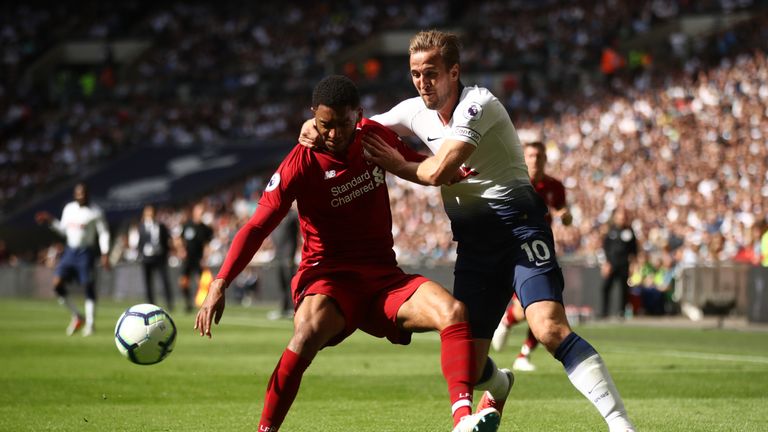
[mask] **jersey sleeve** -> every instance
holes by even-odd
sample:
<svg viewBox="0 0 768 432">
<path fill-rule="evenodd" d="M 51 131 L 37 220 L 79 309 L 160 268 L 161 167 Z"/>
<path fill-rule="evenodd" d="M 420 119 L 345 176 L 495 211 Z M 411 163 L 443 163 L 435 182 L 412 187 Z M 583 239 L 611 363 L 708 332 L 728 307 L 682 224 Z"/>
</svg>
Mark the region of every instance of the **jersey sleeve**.
<svg viewBox="0 0 768 432">
<path fill-rule="evenodd" d="M 288 212 L 296 196 L 296 191 L 300 184 L 303 167 L 301 154 L 306 154 L 310 149 L 300 149 L 298 145 L 283 161 L 271 178 L 260 199 L 256 210 L 248 222 L 236 234 L 217 277 L 225 280 L 227 284 L 231 283 L 248 264 L 261 246 L 265 238 L 273 231 Z"/>
<path fill-rule="evenodd" d="M 413 136 L 414 134 L 411 123 L 413 115 L 411 105 L 414 103 L 410 100 L 406 100 L 401 102 L 388 111 L 371 117 L 370 119 L 392 130 L 396 134 L 400 136 Z"/>
<path fill-rule="evenodd" d="M 109 253 L 110 239 L 110 234 L 107 223 L 105 215 L 101 209 L 96 209 L 95 224 L 96 231 L 97 231 L 99 247 L 102 255 L 105 255 Z"/>
<path fill-rule="evenodd" d="M 501 115 L 500 110 L 504 109 L 500 102 L 489 92 L 476 90 L 471 93 L 459 103 L 454 112 L 453 117 L 453 125 L 450 131 L 446 137 L 446 140 L 456 140 L 468 143 L 477 147 L 484 134 L 488 132 L 495 124 Z"/>
<path fill-rule="evenodd" d="M 363 133 L 375 133 L 383 139 L 391 146 L 397 150 L 407 161 L 414 162 L 420 162 L 427 158 L 427 156 L 417 152 L 408 146 L 400 137 L 396 132 L 374 121 L 368 121 L 363 125 L 362 130 Z"/>
</svg>

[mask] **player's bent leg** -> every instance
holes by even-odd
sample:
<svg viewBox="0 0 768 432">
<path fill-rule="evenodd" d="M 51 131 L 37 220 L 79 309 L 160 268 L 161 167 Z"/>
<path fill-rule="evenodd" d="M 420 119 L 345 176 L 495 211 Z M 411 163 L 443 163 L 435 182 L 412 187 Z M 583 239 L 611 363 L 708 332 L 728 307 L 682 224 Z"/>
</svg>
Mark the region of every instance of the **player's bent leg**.
<svg viewBox="0 0 768 432">
<path fill-rule="evenodd" d="M 430 281 L 421 285 L 407 301 L 402 304 L 397 314 L 398 323 L 403 329 L 411 331 L 436 330 L 440 331 L 441 343 L 441 367 L 448 386 L 452 414 L 455 427 L 462 419 L 471 415 L 472 409 L 473 382 L 472 378 L 475 368 L 474 345 L 465 307 L 440 285 Z"/>
<path fill-rule="evenodd" d="M 563 341 L 572 331 L 568 323 L 563 305 L 559 302 L 547 300 L 544 300 L 529 304 L 525 311 L 529 327 L 535 337 L 540 343 L 546 347 L 549 352 L 553 354 Z"/>
<path fill-rule="evenodd" d="M 526 311 L 528 322 L 539 341 L 562 363 L 571 382 L 596 408 L 604 418 L 611 432 L 625 432 L 634 430 L 627 413 L 620 395 L 600 355 L 588 342 L 570 330 L 562 305 L 556 302 L 542 301 L 529 305 Z"/>
<path fill-rule="evenodd" d="M 305 297 L 297 310 L 294 320 L 294 334 L 288 344 L 288 348 L 304 358 L 312 360 L 317 353 L 329 340 L 343 331 L 345 326 L 345 321 L 343 316 L 333 300 L 325 295 L 318 294 Z"/>
<path fill-rule="evenodd" d="M 467 313 L 464 304 L 457 300 L 442 286 L 432 281 L 428 281 L 422 284 L 407 301 L 403 303 L 397 313 L 398 326 L 412 332 L 419 332 L 433 330 L 441 331 L 447 327 L 458 323 L 467 321 Z"/>
<path fill-rule="evenodd" d="M 262 432 L 270 432 L 278 430 L 285 418 L 298 392 L 303 375 L 319 350 L 333 337 L 343 331 L 345 323 L 343 317 L 333 301 L 327 296 L 318 294 L 306 297 L 298 308 L 294 322 L 294 334 L 279 361 L 268 383 L 265 399 L 258 430 Z"/>
<path fill-rule="evenodd" d="M 515 296 L 505 312 L 503 317 L 493 335 L 491 343 L 492 348 L 497 352 L 501 351 L 506 346 L 509 329 L 525 319 L 523 308 L 516 296 Z"/>
<path fill-rule="evenodd" d="M 508 369 L 498 369 L 492 359 L 488 356 L 480 381 L 475 386 L 476 390 L 484 390 L 477 406 L 477 412 L 479 413 L 486 409 L 491 408 L 496 409 L 500 418 L 514 383 L 514 374 Z"/>
<path fill-rule="evenodd" d="M 84 305 L 85 315 L 85 325 L 83 331 L 83 336 L 90 336 L 94 333 L 95 329 L 96 298 L 96 292 L 95 281 L 91 278 L 84 283 L 85 287 L 85 295 L 86 297 Z"/>
</svg>

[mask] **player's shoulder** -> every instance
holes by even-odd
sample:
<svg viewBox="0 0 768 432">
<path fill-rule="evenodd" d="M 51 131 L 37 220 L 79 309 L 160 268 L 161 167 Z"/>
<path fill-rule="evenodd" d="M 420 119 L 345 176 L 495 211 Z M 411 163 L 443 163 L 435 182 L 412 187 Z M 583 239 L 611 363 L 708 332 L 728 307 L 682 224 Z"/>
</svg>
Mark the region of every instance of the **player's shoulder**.
<svg viewBox="0 0 768 432">
<path fill-rule="evenodd" d="M 498 99 L 491 91 L 486 88 L 475 85 L 470 87 L 465 87 L 462 93 L 461 98 L 461 103 L 472 103 L 470 102 L 479 103 L 485 105 L 491 102 L 498 101 Z"/>
<path fill-rule="evenodd" d="M 426 106 L 424 102 L 421 97 L 417 96 L 410 98 L 406 99 L 400 102 L 389 111 L 392 112 L 406 114 L 410 116 L 415 116 L 421 112 L 430 110 Z"/>
<path fill-rule="evenodd" d="M 283 161 L 283 166 L 298 168 L 305 166 L 312 161 L 313 157 L 319 150 L 306 147 L 300 144 L 296 144 L 286 156 Z"/>
<path fill-rule="evenodd" d="M 505 111 L 504 107 L 500 102 L 488 89 L 482 87 L 475 86 L 464 88 L 459 101 L 454 112 L 454 117 L 470 122 L 483 120 L 484 121 L 495 121 L 501 112 Z M 491 113 L 486 115 L 483 113 Z"/>
<path fill-rule="evenodd" d="M 388 127 L 381 124 L 374 120 L 367 118 L 363 118 L 359 125 L 359 130 L 362 132 L 371 132 L 375 133 L 381 137 L 390 140 L 399 140 L 400 138 L 398 134 Z"/>
</svg>

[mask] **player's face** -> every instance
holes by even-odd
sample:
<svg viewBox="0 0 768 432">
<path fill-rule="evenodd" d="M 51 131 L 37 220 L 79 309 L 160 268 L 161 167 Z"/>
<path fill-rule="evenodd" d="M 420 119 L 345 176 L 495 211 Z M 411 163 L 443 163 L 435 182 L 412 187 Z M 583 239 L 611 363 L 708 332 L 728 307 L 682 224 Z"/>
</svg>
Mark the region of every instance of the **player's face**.
<svg viewBox="0 0 768 432">
<path fill-rule="evenodd" d="M 85 186 L 80 184 L 75 187 L 74 192 L 74 199 L 81 205 L 86 205 L 88 201 L 88 192 Z"/>
<path fill-rule="evenodd" d="M 153 220 L 155 216 L 155 211 L 154 207 L 150 206 L 148 206 L 144 208 L 143 213 L 143 218 L 146 220 Z"/>
<path fill-rule="evenodd" d="M 413 83 L 427 107 L 433 110 L 441 110 L 450 100 L 457 88 L 457 84 L 459 77 L 459 65 L 457 64 L 449 69 L 446 66 L 438 48 L 428 51 L 414 52 L 410 57 L 410 72 Z"/>
<path fill-rule="evenodd" d="M 345 107 L 335 108 L 320 104 L 319 106 L 313 109 L 315 116 L 315 121 L 316 127 L 325 142 L 325 147 L 335 154 L 343 154 L 347 149 L 354 135 L 356 125 L 362 118 L 362 108 Z"/>
<path fill-rule="evenodd" d="M 524 156 L 528 171 L 530 177 L 534 177 L 538 174 L 544 172 L 546 161 L 546 155 L 540 149 L 536 147 L 529 146 L 524 148 Z"/>
</svg>

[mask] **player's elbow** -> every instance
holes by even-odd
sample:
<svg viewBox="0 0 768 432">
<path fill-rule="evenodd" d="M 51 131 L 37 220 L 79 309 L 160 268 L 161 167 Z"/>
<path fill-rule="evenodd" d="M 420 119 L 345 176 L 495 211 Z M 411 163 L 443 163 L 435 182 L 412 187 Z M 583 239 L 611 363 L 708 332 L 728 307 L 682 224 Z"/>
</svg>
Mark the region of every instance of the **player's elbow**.
<svg viewBox="0 0 768 432">
<path fill-rule="evenodd" d="M 450 184 L 453 177 L 453 174 L 447 170 L 436 169 L 429 172 L 423 177 L 424 182 L 428 185 L 433 186 L 441 186 Z"/>
</svg>

